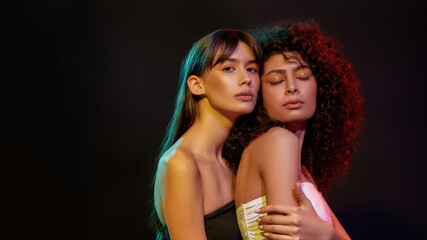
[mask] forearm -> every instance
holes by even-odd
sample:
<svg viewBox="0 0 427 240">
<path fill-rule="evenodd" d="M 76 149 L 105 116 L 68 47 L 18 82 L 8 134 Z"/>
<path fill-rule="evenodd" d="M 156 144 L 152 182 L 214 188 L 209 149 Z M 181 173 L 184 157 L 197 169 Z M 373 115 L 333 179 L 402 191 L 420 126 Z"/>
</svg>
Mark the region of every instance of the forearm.
<svg viewBox="0 0 427 240">
<path fill-rule="evenodd" d="M 352 239 L 346 234 L 348 233 L 343 233 L 334 228 L 333 227 L 332 235 L 330 239 L 331 240 L 348 240 Z"/>
<path fill-rule="evenodd" d="M 316 225 L 311 225 L 310 229 L 308 225 L 303 226 L 301 227 L 306 229 L 306 233 L 311 232 L 311 234 L 305 235 L 307 234 L 302 234 L 305 236 L 301 239 L 313 239 L 314 235 L 315 236 L 317 237 L 314 239 L 331 240 L 350 240 L 350 238 L 347 234 L 344 229 L 337 228 L 325 221 L 321 220 L 320 219 L 321 223 Z"/>
<path fill-rule="evenodd" d="M 333 221 L 333 226 L 331 226 L 333 230 L 332 233 L 330 240 L 347 240 L 351 239 L 338 219 L 334 213 L 328 205 L 329 210 L 331 213 Z"/>
</svg>

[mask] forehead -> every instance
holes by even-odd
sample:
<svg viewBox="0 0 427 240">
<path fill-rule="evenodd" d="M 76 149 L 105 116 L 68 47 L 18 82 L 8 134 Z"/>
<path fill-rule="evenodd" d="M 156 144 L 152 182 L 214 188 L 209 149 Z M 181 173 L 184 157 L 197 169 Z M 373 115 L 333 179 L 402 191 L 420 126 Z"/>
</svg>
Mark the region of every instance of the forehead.
<svg viewBox="0 0 427 240">
<path fill-rule="evenodd" d="M 254 52 L 253 54 L 252 50 L 247 44 L 240 41 L 239 42 L 235 50 L 231 55 L 230 57 L 234 57 L 237 56 L 245 58 L 249 58 L 254 59 L 255 57 Z"/>
<path fill-rule="evenodd" d="M 246 61 L 255 59 L 255 55 L 250 47 L 245 43 L 239 40 L 238 44 L 231 54 L 226 54 L 225 50 L 223 45 L 220 49 L 219 49 L 215 55 L 214 61 L 214 64 L 218 62 L 219 61 L 221 62 L 231 58 L 233 59 L 242 60 Z M 225 56 L 223 55 L 230 55 L 225 59 L 221 59 Z"/>
<path fill-rule="evenodd" d="M 303 60 L 301 55 L 297 52 L 286 52 L 279 54 L 275 54 L 268 58 L 264 63 L 264 71 L 265 73 L 276 69 L 284 69 L 296 67 L 302 65 L 307 65 L 307 63 Z"/>
</svg>

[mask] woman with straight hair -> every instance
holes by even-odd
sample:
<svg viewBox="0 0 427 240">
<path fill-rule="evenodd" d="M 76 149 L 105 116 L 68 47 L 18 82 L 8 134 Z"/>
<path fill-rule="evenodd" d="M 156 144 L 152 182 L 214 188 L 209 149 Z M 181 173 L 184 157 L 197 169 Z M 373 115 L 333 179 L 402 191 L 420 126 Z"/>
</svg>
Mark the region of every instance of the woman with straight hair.
<svg viewBox="0 0 427 240">
<path fill-rule="evenodd" d="M 222 155 L 222 148 L 231 128 L 238 117 L 252 112 L 256 102 L 260 82 L 258 71 L 262 58 L 260 48 L 250 35 L 242 31 L 229 29 L 215 31 L 207 35 L 195 43 L 183 61 L 180 74 L 178 90 L 174 114 L 168 126 L 159 156 L 157 169 L 154 181 L 154 213 L 152 217 L 157 233 L 157 239 L 190 240 L 216 239 L 227 240 L 241 239 L 236 220 L 234 202 L 234 176 Z"/>
</svg>

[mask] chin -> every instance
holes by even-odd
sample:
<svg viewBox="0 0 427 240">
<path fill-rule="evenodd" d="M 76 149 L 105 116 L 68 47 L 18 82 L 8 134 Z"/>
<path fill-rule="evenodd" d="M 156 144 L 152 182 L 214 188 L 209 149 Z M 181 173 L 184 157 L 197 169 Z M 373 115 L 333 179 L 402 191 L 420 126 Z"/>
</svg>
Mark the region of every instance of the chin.
<svg viewBox="0 0 427 240">
<path fill-rule="evenodd" d="M 283 123 L 301 122 L 307 122 L 312 116 L 313 115 L 309 115 L 305 116 L 285 116 L 279 117 L 275 120 L 277 120 Z"/>
<path fill-rule="evenodd" d="M 253 108 L 249 108 L 251 109 L 247 109 L 243 111 L 241 111 L 241 113 L 242 115 L 251 113 L 253 110 Z"/>
<path fill-rule="evenodd" d="M 246 103 L 246 104 L 242 106 L 241 105 L 239 109 L 243 114 L 247 114 L 250 113 L 254 110 L 255 106 L 255 103 Z"/>
<path fill-rule="evenodd" d="M 278 120 L 282 122 L 303 121 L 307 121 L 314 116 L 314 112 L 300 111 L 295 111 L 291 112 L 287 112 L 286 114 L 284 114 L 278 116 Z M 285 121 L 282 121 L 283 120 Z"/>
</svg>

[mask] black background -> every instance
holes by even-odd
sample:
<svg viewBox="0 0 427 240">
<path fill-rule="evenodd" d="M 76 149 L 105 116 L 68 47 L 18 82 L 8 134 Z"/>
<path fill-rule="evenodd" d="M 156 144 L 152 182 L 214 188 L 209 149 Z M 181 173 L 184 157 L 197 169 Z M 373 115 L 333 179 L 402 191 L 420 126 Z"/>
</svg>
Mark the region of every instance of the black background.
<svg viewBox="0 0 427 240">
<path fill-rule="evenodd" d="M 247 29 L 269 21 L 297 16 L 314 18 L 326 32 L 339 40 L 346 57 L 352 62 L 362 83 L 366 120 L 358 151 L 354 154 L 353 165 L 345 179 L 340 179 L 326 198 L 352 239 L 420 239 L 425 238 L 427 193 L 424 183 L 426 164 L 426 79 L 425 75 L 427 34 L 425 24 L 426 4 L 422 1 L 243 1 L 116 1 L 33 0 L 1 2 L 1 65 L 2 127 L 1 132 L 2 219 L 6 239 L 38 238 L 49 239 L 152 239 L 148 224 L 152 191 L 150 185 L 157 152 L 167 124 L 172 114 L 180 63 L 193 42 L 212 31 L 221 28 Z"/>
</svg>

